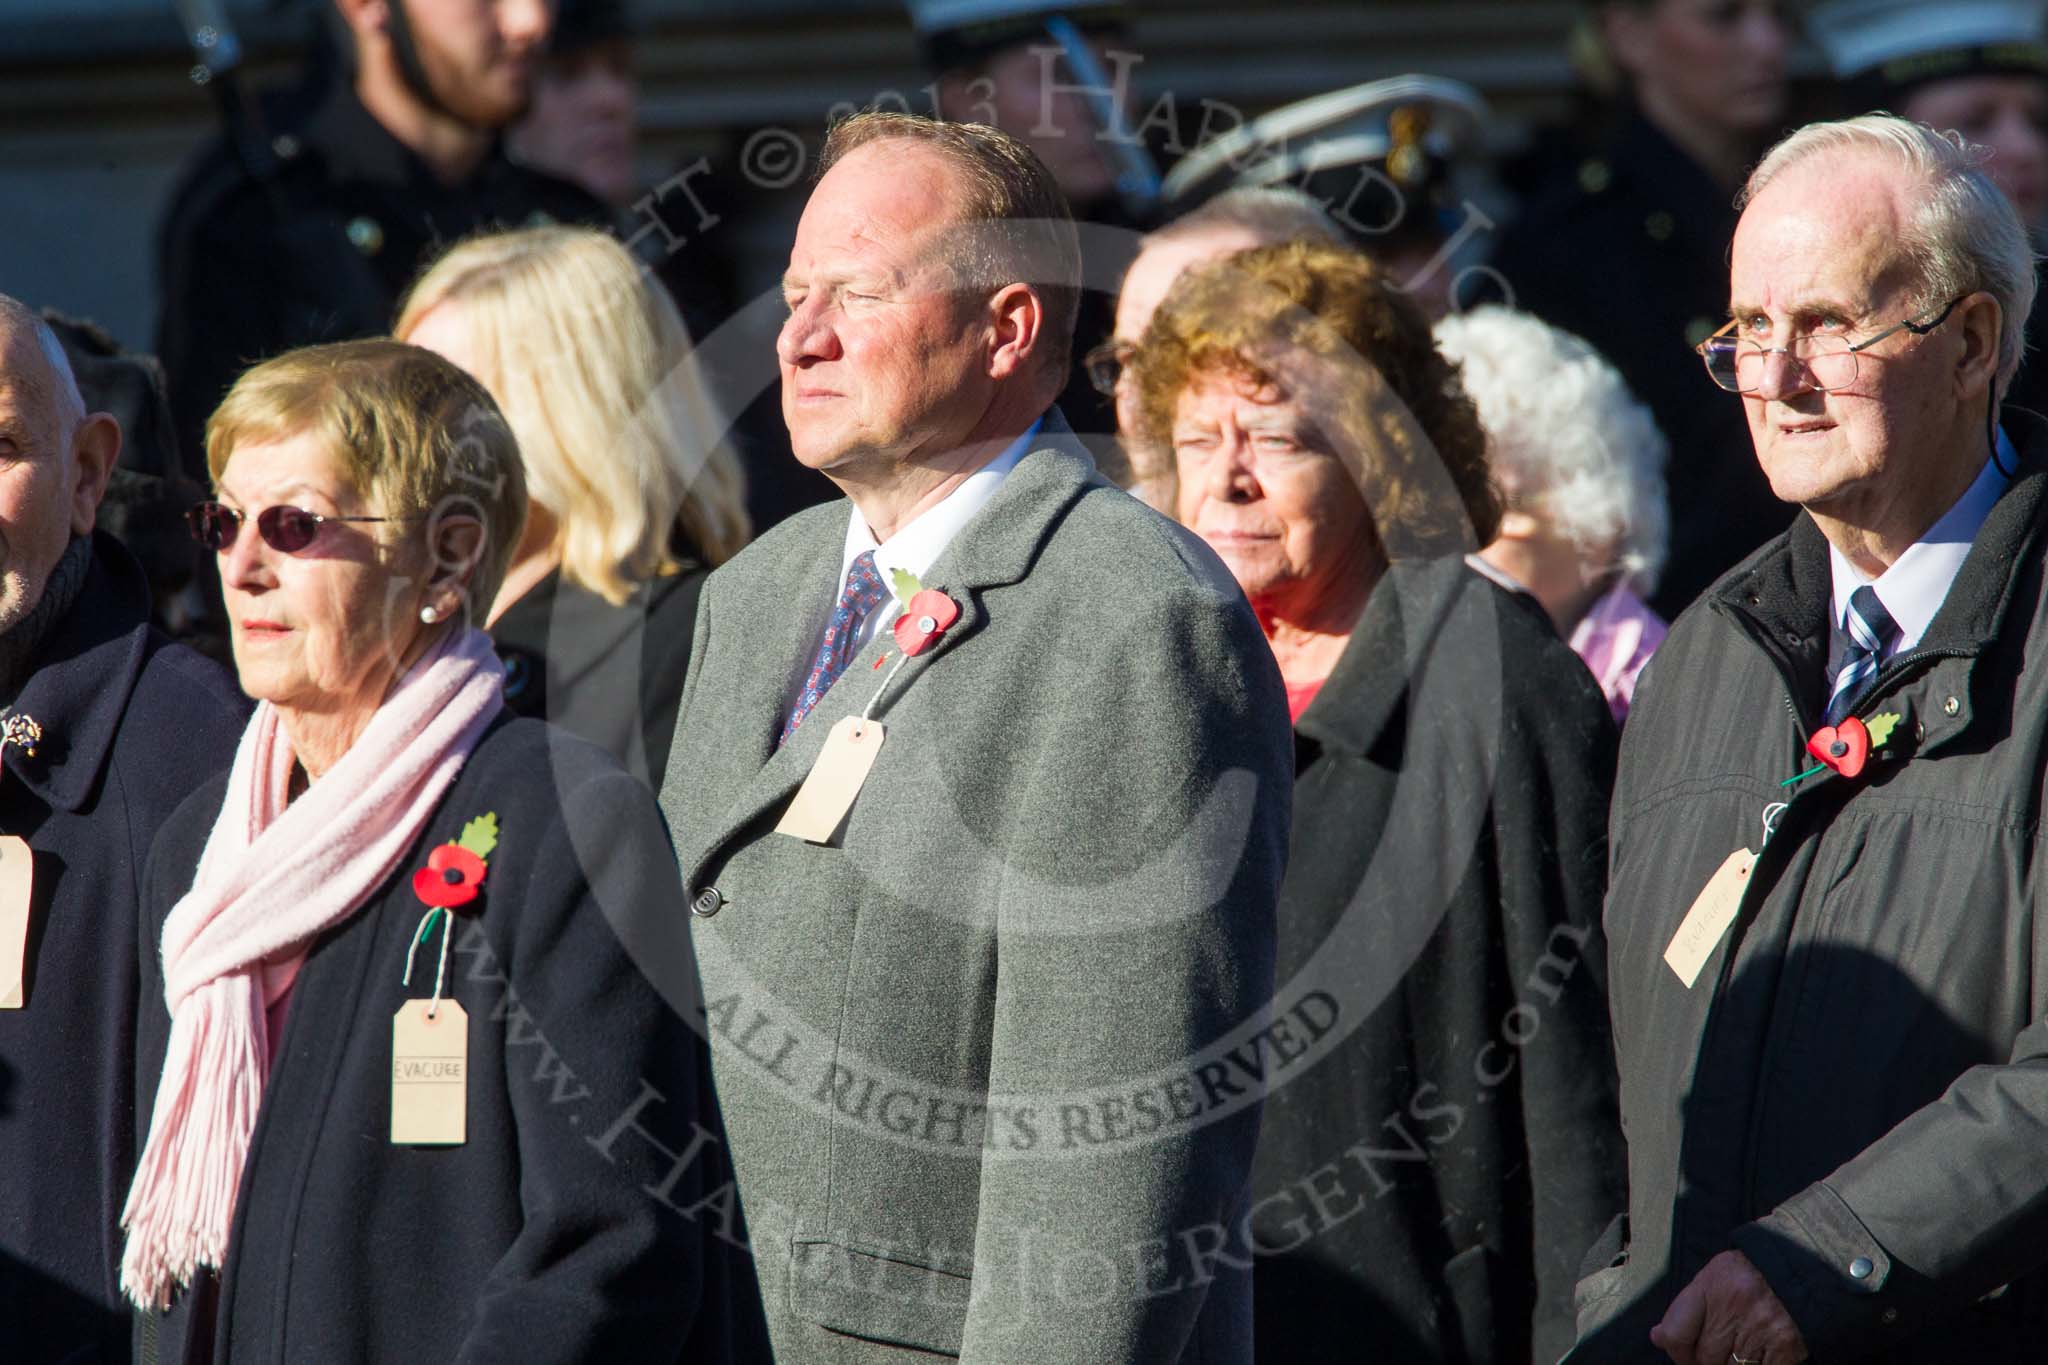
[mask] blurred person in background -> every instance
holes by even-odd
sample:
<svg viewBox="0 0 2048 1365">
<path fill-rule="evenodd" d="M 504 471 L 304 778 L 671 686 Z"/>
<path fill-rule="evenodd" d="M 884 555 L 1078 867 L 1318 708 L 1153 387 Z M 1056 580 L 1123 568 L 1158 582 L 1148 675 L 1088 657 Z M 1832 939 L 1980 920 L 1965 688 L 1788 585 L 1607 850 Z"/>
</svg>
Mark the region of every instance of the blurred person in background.
<svg viewBox="0 0 2048 1365">
<path fill-rule="evenodd" d="M 535 82 L 533 103 L 509 135 L 508 146 L 519 163 L 581 185 L 610 209 L 613 233 L 668 291 L 692 339 L 701 343 L 732 317 L 737 303 L 733 293 L 739 274 L 729 255 L 731 233 L 705 231 L 722 219 L 720 186 L 704 161 L 693 161 L 657 184 L 644 181 L 638 118 L 641 88 L 635 49 L 640 34 L 625 0 L 561 0 L 547 55 Z M 832 495 L 830 485 L 794 462 L 771 385 L 729 415 L 722 438 L 746 474 L 748 507 L 763 526 Z M 699 354 L 724 372 L 705 377 L 721 393 L 752 392 L 760 379 L 727 346 Z"/>
<path fill-rule="evenodd" d="M 615 234 L 667 288 L 693 337 L 707 336 L 731 311 L 724 278 L 729 269 L 715 243 L 702 240 L 698 176 L 688 171 L 682 185 L 647 186 L 642 180 L 638 133 L 639 82 L 634 47 L 637 34 L 624 0 L 562 0 L 528 111 L 508 134 L 507 147 L 518 163 L 582 187 L 611 209 Z"/>
<path fill-rule="evenodd" d="M 163 825 L 148 865 L 134 1099 L 149 1125 L 125 1207 L 122 1288 L 137 1308 L 138 1356 L 173 1365 L 284 1354 L 339 1364 L 406 1360 L 669 1363 L 685 1357 L 707 1262 L 705 1226 L 681 1213 L 716 1169 L 716 1146 L 678 1165 L 702 1115 L 703 1053 L 687 946 L 673 939 L 659 989 L 625 947 L 638 914 L 673 926 L 682 898 L 653 796 L 593 745 L 505 711 L 498 660 L 464 605 L 495 598 L 528 508 L 516 443 L 482 385 L 437 355 L 386 339 L 300 349 L 249 370 L 208 423 L 208 452 L 218 500 L 194 508 L 193 531 L 220 561 L 241 685 L 258 702 L 227 772 L 202 785 Z"/>
<path fill-rule="evenodd" d="M 434 249 L 484 228 L 547 221 L 608 224 L 607 208 L 580 187 L 515 163 L 505 154 L 503 133 L 528 107 L 554 20 L 550 0 L 314 0 L 331 5 L 345 36 L 347 71 L 309 114 L 273 126 L 260 146 L 222 137 L 199 152 L 173 191 L 159 227 L 158 273 L 162 299 L 157 338 L 190 476 L 203 480 L 202 424 L 243 367 L 297 345 L 385 334 L 401 294 Z"/>
<path fill-rule="evenodd" d="M 2037 0 L 1838 0 L 1817 6 L 1807 15 L 1807 26 L 1839 81 L 1843 114 L 1882 109 L 1941 131 L 1951 129 L 1985 152 L 1987 172 L 2013 202 L 2037 249 L 2048 244 L 2048 6 Z M 2038 358 L 2048 327 L 2048 311 L 2038 310 L 2029 319 L 2028 348 L 2003 400 L 2019 408 L 2048 414 L 2048 362 Z"/>
<path fill-rule="evenodd" d="M 1541 603 L 1560 636 L 1589 665 L 1619 723 L 1625 718 L 1638 676 L 1667 632 L 1665 624 L 1644 602 L 1662 566 L 1667 526 L 1663 473 L 1669 447 L 1647 408 L 1635 399 L 1614 367 L 1584 342 L 1525 314 L 1490 305 L 1436 323 L 1439 348 L 1457 366 L 1487 434 L 1490 462 L 1505 503 L 1497 537 L 1479 552 L 1483 560 Z"/>
<path fill-rule="evenodd" d="M 1569 179 L 1539 191 L 1504 233 L 1493 261 L 1512 293 L 1505 301 L 1586 340 L 1616 365 L 1672 442 L 1670 556 L 1651 605 L 1668 620 L 1728 568 L 1785 526 L 1787 518 L 1750 456 L 1740 405 L 1699 384 L 1683 354 L 1726 321 L 1728 247 L 1736 219 L 1733 198 L 1749 165 L 1778 131 L 1787 110 L 1786 62 L 1794 35 L 1783 0 L 1602 0 L 1590 6 L 1582 53 L 1592 78 L 1618 101 L 1617 125 L 1600 153 L 1579 163 Z"/>
<path fill-rule="evenodd" d="M 1137 132 L 1136 79 L 1143 66 L 1130 41 L 1135 6 L 1112 0 L 907 0 L 940 118 L 993 125 L 1026 143 L 1051 171 L 1080 228 L 1083 266 L 1075 364 L 1058 403 L 1073 429 L 1102 465 L 1116 468 L 1115 417 L 1111 402 L 1093 388 L 1080 352 L 1109 332 L 1114 298 L 1111 283 L 1121 277 L 1136 247 L 1133 234 L 1155 224 L 1159 213 L 1159 173 L 1148 135 Z"/>
<path fill-rule="evenodd" d="M 927 67 L 935 74 L 938 113 L 949 121 L 978 122 L 998 127 L 1025 142 L 1047 164 L 1078 220 L 1132 227 L 1146 226 L 1156 211 L 1157 172 L 1142 144 L 1132 147 L 1135 91 L 1130 76 L 1139 66 L 1129 48 L 1132 7 L 1112 0 L 911 0 L 910 10 Z"/>
<path fill-rule="evenodd" d="M 1135 394 L 1123 377 L 1123 369 L 1167 291 L 1186 269 L 1253 247 L 1306 238 L 1341 245 L 1345 236 L 1323 206 L 1306 193 L 1288 186 L 1230 190 L 1145 236 L 1117 292 L 1112 336 L 1086 353 L 1085 363 L 1096 390 L 1115 401 L 1123 468 L 1107 470 L 1143 501 L 1171 515 L 1173 469 L 1170 450 L 1148 448 L 1142 443 Z"/>
<path fill-rule="evenodd" d="M 1462 82 L 1435 76 L 1411 74 L 1370 81 L 1286 105 L 1206 142 L 1177 163 L 1162 184 L 1169 205 L 1199 202 L 1222 191 L 1285 187 L 1304 193 L 1322 208 L 1335 233 L 1382 266 L 1382 274 L 1434 319 L 1470 302 L 1475 290 L 1459 281 L 1491 223 L 1465 196 L 1492 111 L 1478 90 Z"/>
<path fill-rule="evenodd" d="M 155 623 L 172 637 L 226 663 L 226 646 L 222 623 L 208 616 L 199 555 L 186 527 L 185 513 L 205 489 L 187 476 L 170 410 L 162 367 L 154 356 L 129 351 L 98 325 L 45 309 L 42 315 L 63 344 L 88 410 L 112 415 L 121 431 L 120 456 L 100 505 L 97 526 L 115 537 L 141 564 L 149 583 Z"/>
<path fill-rule="evenodd" d="M 524 533 L 493 602 L 470 604 L 475 622 L 488 626 L 505 667 L 506 702 L 515 713 L 550 720 L 596 743 L 657 790 L 673 735 L 704 577 L 743 547 L 750 535 L 738 463 L 719 439 L 723 422 L 690 357 L 688 336 L 672 302 L 618 242 L 595 229 L 553 226 L 476 238 L 456 246 L 421 276 L 402 308 L 394 334 L 456 362 L 490 389 L 518 440 L 530 497 Z"/>
<path fill-rule="evenodd" d="M 637 163 L 638 88 L 632 43 L 633 31 L 623 0 L 561 0 L 545 57 L 534 80 L 532 102 L 508 134 L 509 150 L 521 163 L 579 185 L 615 209 L 624 210 L 641 192 Z"/>
<path fill-rule="evenodd" d="M 1131 360 L 1130 378 L 1146 430 L 1176 456 L 1178 520 L 1208 541 L 1243 587 L 1280 666 L 1296 728 L 1294 827 L 1281 897 L 1275 1018 L 1300 1020 L 1317 1035 L 1315 1060 L 1271 1075 L 1242 1252 L 1254 1257 L 1255 1327 L 1261 1361 L 1501 1362 L 1555 1359 L 1571 1338 L 1571 1291 L 1582 1253 L 1622 1200 L 1622 1181 L 1599 917 L 1615 728 L 1599 691 L 1532 599 L 1473 571 L 1460 552 L 1491 538 L 1499 515 L 1480 424 L 1420 310 L 1359 254 L 1323 242 L 1257 248 L 1190 271 L 1169 292 Z"/>
<path fill-rule="evenodd" d="M 0 294 L 0 768 L 0 1185 L 0 1359 L 15 1365 L 111 1365 L 128 1359 L 128 1318 L 119 1288 L 119 1204 L 135 1153 L 132 1062 L 140 985 L 138 954 L 143 861 L 159 826 L 192 790 L 228 765 L 248 707 L 227 672 L 151 628 L 149 584 L 138 562 L 95 522 L 122 440 L 114 416 L 87 406 L 56 332 L 23 303 Z"/>
</svg>

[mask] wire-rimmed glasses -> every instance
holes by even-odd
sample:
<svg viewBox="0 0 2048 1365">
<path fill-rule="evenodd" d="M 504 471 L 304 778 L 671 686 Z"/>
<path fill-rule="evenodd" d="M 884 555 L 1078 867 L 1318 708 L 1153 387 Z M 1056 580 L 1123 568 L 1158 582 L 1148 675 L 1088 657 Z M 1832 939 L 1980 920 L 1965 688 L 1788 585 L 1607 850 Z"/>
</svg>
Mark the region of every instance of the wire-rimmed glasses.
<svg viewBox="0 0 2048 1365">
<path fill-rule="evenodd" d="M 1927 322 L 1905 319 L 1860 342 L 1851 343 L 1842 335 L 1825 331 L 1795 338 L 1789 346 L 1769 347 L 1733 335 L 1740 322 L 1732 320 L 1696 346 L 1711 379 L 1724 390 L 1742 394 L 1757 392 L 1764 380 L 1769 355 L 1782 354 L 1805 370 L 1809 387 L 1825 392 L 1851 386 L 1858 374 L 1858 354 L 1902 330 L 1922 336 L 1940 327 L 1964 296 L 1955 297 Z"/>
<path fill-rule="evenodd" d="M 1105 397 L 1114 397 L 1122 370 L 1128 363 L 1135 349 L 1130 342 L 1112 338 L 1096 346 L 1086 353 L 1083 363 L 1092 386 Z"/>
</svg>

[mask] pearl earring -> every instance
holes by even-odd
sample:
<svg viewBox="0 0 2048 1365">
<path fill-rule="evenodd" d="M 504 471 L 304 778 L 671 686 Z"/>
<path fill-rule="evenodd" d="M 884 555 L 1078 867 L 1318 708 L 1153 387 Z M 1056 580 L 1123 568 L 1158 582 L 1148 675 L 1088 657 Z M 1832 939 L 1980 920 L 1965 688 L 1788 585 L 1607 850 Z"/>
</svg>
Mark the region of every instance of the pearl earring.
<svg viewBox="0 0 2048 1365">
<path fill-rule="evenodd" d="M 440 618 L 441 614 L 438 609 L 431 605 L 421 607 L 419 614 L 420 620 L 424 623 L 430 625 L 436 623 Z"/>
</svg>

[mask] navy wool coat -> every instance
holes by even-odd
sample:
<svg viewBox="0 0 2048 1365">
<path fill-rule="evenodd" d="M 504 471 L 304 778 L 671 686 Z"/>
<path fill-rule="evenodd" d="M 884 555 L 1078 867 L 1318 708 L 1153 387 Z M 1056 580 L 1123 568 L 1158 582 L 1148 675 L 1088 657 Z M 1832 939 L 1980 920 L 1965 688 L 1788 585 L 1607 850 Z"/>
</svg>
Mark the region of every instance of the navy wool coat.
<svg viewBox="0 0 2048 1365">
<path fill-rule="evenodd" d="M 130 1076 L 137 994 L 137 920 L 142 869 L 151 840 L 166 817 L 201 781 L 230 764 L 248 706 L 226 671 L 149 627 L 149 595 L 141 568 L 113 538 L 100 533 L 79 599 L 46 640 L 14 707 L 43 727 L 34 757 L 11 745 L 0 759 L 0 833 L 27 839 L 34 863 L 23 1009 L 0 1011 L 0 1360 L 12 1365 L 125 1360 L 129 1322 L 118 1292 L 119 1216 L 136 1147 Z"/>
<path fill-rule="evenodd" d="M 501 716 L 484 736 L 413 850 L 359 912 L 315 940 L 296 980 L 241 1181 L 225 1267 L 202 1275 L 163 1313 L 137 1316 L 138 1362 L 560 1362 L 673 1362 L 681 1357 L 703 1287 L 706 1227 L 737 1236 L 730 1186 L 716 1175 L 722 1149 L 709 1132 L 691 967 L 675 866 L 653 796 L 598 749 L 538 721 Z M 393 1020 L 404 1001 L 432 994 L 440 934 L 423 943 L 410 987 L 401 984 L 408 950 L 426 910 L 411 888 L 430 851 L 488 812 L 500 828 L 480 895 L 453 920 L 446 992 L 468 1013 L 467 1142 L 456 1147 L 396 1146 L 390 1140 Z M 175 814 L 151 855 L 145 929 L 159 943 L 164 919 L 189 886 L 226 792 L 224 778 L 205 787 Z M 149 1114 L 170 1030 L 159 964 L 149 953 L 137 1059 L 138 1106 Z M 636 929 L 669 915 L 674 941 L 644 946 Z"/>
</svg>

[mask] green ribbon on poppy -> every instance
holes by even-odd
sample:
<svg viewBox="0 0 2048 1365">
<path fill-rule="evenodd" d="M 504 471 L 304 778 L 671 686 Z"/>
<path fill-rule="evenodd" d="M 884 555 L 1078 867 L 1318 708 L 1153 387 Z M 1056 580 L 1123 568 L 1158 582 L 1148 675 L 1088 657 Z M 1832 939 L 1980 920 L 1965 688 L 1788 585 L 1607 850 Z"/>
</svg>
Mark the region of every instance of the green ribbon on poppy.
<svg viewBox="0 0 2048 1365">
<path fill-rule="evenodd" d="M 1875 715 L 1862 723 L 1867 732 L 1869 751 L 1874 752 L 1885 745 L 1903 718 L 1899 713 L 1886 712 Z M 1792 786 L 1806 779 L 1830 770 L 1831 764 L 1821 763 L 1780 782 L 1780 788 Z"/>
<path fill-rule="evenodd" d="M 402 984 L 409 987 L 416 950 L 430 933 L 438 918 L 441 924 L 442 938 L 435 985 L 427 1013 L 430 1019 L 437 1014 L 439 1001 L 444 991 L 452 921 L 452 914 L 446 908 L 430 907 L 423 917 L 409 948 Z"/>
</svg>

